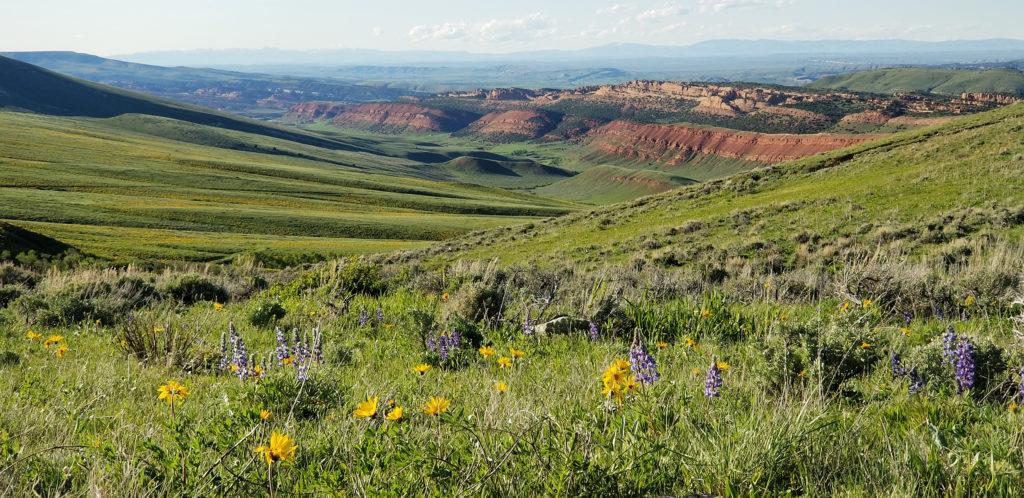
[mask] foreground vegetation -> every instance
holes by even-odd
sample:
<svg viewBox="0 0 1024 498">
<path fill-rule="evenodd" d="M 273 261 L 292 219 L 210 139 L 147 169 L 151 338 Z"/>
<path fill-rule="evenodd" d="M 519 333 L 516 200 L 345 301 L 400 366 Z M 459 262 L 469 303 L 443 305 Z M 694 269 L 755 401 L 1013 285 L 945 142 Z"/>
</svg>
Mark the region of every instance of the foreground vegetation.
<svg viewBox="0 0 1024 498">
<path fill-rule="evenodd" d="M 589 212 L 475 233 L 421 249 L 269 271 L 254 257 L 236 257 L 230 264 L 54 268 L 23 259 L 0 266 L 0 488 L 3 494 L 237 495 L 241 494 L 616 495 L 1014 495 L 1024 474 L 1024 377 L 1023 200 L 1017 187 L 1024 162 L 1024 106 L 1017 105 L 918 132 Z"/>
</svg>

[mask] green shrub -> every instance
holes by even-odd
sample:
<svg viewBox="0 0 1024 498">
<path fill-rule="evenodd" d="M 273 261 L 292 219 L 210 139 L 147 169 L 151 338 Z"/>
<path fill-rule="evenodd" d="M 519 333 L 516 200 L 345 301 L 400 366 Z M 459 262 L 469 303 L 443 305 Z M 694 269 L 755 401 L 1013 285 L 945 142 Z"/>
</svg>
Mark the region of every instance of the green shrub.
<svg viewBox="0 0 1024 498">
<path fill-rule="evenodd" d="M 279 301 L 267 299 L 260 299 L 253 303 L 247 313 L 247 319 L 250 324 L 261 327 L 269 325 L 284 317 L 288 313 Z"/>
<path fill-rule="evenodd" d="M 482 282 L 473 282 L 462 287 L 449 302 L 449 310 L 471 322 L 485 321 L 491 326 L 495 325 L 500 319 L 503 305 L 503 297 L 501 292 L 493 287 Z"/>
<path fill-rule="evenodd" d="M 190 305 L 200 301 L 226 302 L 228 299 L 228 293 L 223 287 L 212 282 L 203 276 L 193 274 L 179 277 L 165 284 L 163 291 L 175 300 L 185 305 Z"/>
<path fill-rule="evenodd" d="M 35 272 L 10 263 L 0 264 L 0 286 L 13 285 L 21 285 L 29 288 L 33 288 L 38 278 Z"/>
<path fill-rule="evenodd" d="M 192 354 L 197 345 L 203 345 L 198 340 L 201 328 L 191 324 L 182 324 L 173 320 L 157 321 L 137 319 L 122 324 L 117 330 L 115 337 L 116 342 L 123 353 L 142 362 L 182 367 L 193 369 L 206 362 L 203 358 L 210 355 L 209 351 L 200 351 L 200 358 Z M 219 358 L 219 352 L 214 356 Z"/>
<path fill-rule="evenodd" d="M 18 285 L 4 285 L 0 287 L 0 308 L 5 308 L 10 303 L 24 294 L 23 288 Z"/>
<path fill-rule="evenodd" d="M 322 416 L 332 409 L 344 404 L 342 393 L 336 382 L 331 382 L 312 373 L 304 385 L 298 381 L 290 369 L 279 369 L 266 376 L 251 392 L 252 406 L 264 407 L 284 419 L 294 406 L 294 416 L 298 419 L 308 419 Z"/>
<path fill-rule="evenodd" d="M 381 279 L 380 273 L 381 267 L 376 264 L 362 263 L 358 261 L 352 261 L 342 267 L 338 275 L 340 286 L 345 290 L 352 293 L 363 294 L 378 296 L 384 292 L 387 286 Z"/>
</svg>

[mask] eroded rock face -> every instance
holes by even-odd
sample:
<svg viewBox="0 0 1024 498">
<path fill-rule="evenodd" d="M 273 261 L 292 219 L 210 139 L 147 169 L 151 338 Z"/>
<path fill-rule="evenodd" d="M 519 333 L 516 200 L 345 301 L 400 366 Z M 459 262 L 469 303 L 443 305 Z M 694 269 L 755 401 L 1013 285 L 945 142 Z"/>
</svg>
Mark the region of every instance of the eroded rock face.
<svg viewBox="0 0 1024 498">
<path fill-rule="evenodd" d="M 715 155 L 728 158 L 735 158 L 766 163 L 775 163 L 799 158 L 844 147 L 877 138 L 873 135 L 789 134 L 769 134 L 733 131 L 722 129 L 699 128 L 682 125 L 646 125 L 623 121 L 615 121 L 594 131 L 592 145 L 604 154 L 641 161 L 658 161 L 669 166 L 682 164 L 696 155 Z"/>
<path fill-rule="evenodd" d="M 976 102 L 991 103 L 1001 105 L 1007 105 L 1012 104 L 1020 100 L 1020 98 L 1010 95 L 992 93 L 972 92 L 963 92 L 960 100 L 967 102 Z"/>
<path fill-rule="evenodd" d="M 527 110 L 513 110 L 501 112 L 489 113 L 470 125 L 467 131 L 483 135 L 493 135 L 497 134 L 521 136 L 529 139 L 538 138 L 546 134 L 557 126 L 561 119 L 560 115 L 543 111 Z"/>
<path fill-rule="evenodd" d="M 417 133 L 428 132 L 448 132 L 460 130 L 480 116 L 468 112 L 433 109 L 413 104 L 401 103 L 361 104 L 353 105 L 312 102 L 293 106 L 286 117 L 302 121 L 308 121 L 324 119 L 338 125 L 400 133 L 405 132 Z"/>
</svg>

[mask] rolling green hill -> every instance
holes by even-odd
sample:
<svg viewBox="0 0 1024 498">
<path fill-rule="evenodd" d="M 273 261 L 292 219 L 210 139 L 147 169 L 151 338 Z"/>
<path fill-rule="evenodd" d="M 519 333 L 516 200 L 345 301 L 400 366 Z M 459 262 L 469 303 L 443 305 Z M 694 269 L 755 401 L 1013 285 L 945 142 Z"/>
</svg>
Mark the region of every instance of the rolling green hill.
<svg viewBox="0 0 1024 498">
<path fill-rule="evenodd" d="M 810 267 L 832 268 L 845 262 L 877 260 L 960 261 L 964 252 L 970 254 L 1008 243 L 1012 254 L 1024 234 L 1024 192 L 1019 187 L 1024 170 L 1024 102 L 988 112 L 815 156 L 601 208 L 547 220 L 522 229 L 509 227 L 475 234 L 446 242 L 444 249 L 435 247 L 399 256 L 436 265 L 462 259 L 493 259 L 506 263 L 579 264 L 591 269 L 611 263 L 653 264 L 666 267 L 685 267 L 695 271 L 753 275 L 777 273 Z"/>
<path fill-rule="evenodd" d="M 115 260 L 213 260 L 244 252 L 262 252 L 269 258 L 313 260 L 333 255 L 411 247 L 471 230 L 564 213 L 577 207 L 571 203 L 465 183 L 465 175 L 417 160 L 433 154 L 445 159 L 474 152 L 443 149 L 435 144 L 394 139 L 390 144 L 363 138 L 339 139 L 277 126 L 70 78 L 11 59 L 0 58 L 0 205 L 0 219 L 69 244 L 89 254 Z"/>
<path fill-rule="evenodd" d="M 1000 68 L 980 71 L 975 70 L 919 68 L 896 68 L 856 72 L 824 77 L 810 84 L 810 88 L 886 94 L 918 92 L 958 96 L 964 92 L 1002 93 L 1024 95 L 1024 73 L 1016 69 Z"/>
</svg>

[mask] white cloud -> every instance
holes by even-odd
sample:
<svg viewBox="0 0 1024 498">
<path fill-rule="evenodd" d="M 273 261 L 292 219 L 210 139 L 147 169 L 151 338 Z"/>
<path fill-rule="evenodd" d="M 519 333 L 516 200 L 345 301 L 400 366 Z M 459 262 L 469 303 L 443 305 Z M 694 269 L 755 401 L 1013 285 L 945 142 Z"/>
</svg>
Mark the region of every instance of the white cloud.
<svg viewBox="0 0 1024 498">
<path fill-rule="evenodd" d="M 553 34 L 557 31 L 554 22 L 539 13 L 535 13 L 520 18 L 508 19 L 493 19 L 485 22 L 467 23 L 463 21 L 455 22 L 448 22 L 436 25 L 418 25 L 410 29 L 408 35 L 412 41 L 464 39 L 486 42 L 521 41 L 542 38 Z"/>
<path fill-rule="evenodd" d="M 383 29 L 379 26 L 375 26 L 371 28 L 371 33 L 376 37 L 381 37 L 383 33 Z"/>
<path fill-rule="evenodd" d="M 600 15 L 611 14 L 615 14 L 633 9 L 633 6 L 630 4 L 616 4 L 609 7 L 600 8 L 596 10 L 596 14 Z"/>
<path fill-rule="evenodd" d="M 704 0 L 700 0 L 699 5 L 700 12 L 709 12 L 718 13 L 724 10 L 730 9 L 754 7 L 772 6 L 773 5 L 778 8 L 793 4 L 795 0 Z"/>
<path fill-rule="evenodd" d="M 676 3 L 670 3 L 657 8 L 642 12 L 634 17 L 635 21 L 643 23 L 659 21 L 669 17 L 684 15 L 690 12 L 690 9 L 682 6 Z"/>
<path fill-rule="evenodd" d="M 413 41 L 452 39 L 464 38 L 467 34 L 467 26 L 465 22 L 448 22 L 438 25 L 429 26 L 425 25 L 419 25 L 410 29 L 409 36 Z"/>
</svg>

